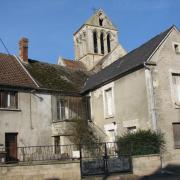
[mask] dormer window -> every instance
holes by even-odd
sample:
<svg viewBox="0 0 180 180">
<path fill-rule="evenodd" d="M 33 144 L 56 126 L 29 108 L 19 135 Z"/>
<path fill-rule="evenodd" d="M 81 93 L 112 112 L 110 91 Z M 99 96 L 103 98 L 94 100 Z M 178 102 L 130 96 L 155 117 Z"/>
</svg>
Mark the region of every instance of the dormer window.
<svg viewBox="0 0 180 180">
<path fill-rule="evenodd" d="M 180 54 L 180 43 L 174 43 L 173 46 L 176 53 L 176 54 Z"/>
</svg>

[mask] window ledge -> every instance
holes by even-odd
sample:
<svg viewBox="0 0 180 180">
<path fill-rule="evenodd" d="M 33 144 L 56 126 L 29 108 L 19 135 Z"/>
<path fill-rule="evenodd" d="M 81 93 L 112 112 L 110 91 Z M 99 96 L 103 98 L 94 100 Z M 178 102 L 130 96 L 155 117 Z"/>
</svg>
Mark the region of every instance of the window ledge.
<svg viewBox="0 0 180 180">
<path fill-rule="evenodd" d="M 174 148 L 175 150 L 179 150 L 180 149 L 180 145 L 175 145 Z"/>
<path fill-rule="evenodd" d="M 178 103 L 174 103 L 174 108 L 176 109 L 180 109 L 180 104 Z"/>
<path fill-rule="evenodd" d="M 0 111 L 21 111 L 21 109 L 17 109 L 7 108 L 0 108 Z"/>
<path fill-rule="evenodd" d="M 110 116 L 106 116 L 105 119 L 115 118 L 114 117 L 114 115 L 108 115 Z"/>
<path fill-rule="evenodd" d="M 75 120 L 70 119 L 66 119 L 64 120 L 54 120 L 53 123 L 66 122 L 73 122 Z"/>
</svg>

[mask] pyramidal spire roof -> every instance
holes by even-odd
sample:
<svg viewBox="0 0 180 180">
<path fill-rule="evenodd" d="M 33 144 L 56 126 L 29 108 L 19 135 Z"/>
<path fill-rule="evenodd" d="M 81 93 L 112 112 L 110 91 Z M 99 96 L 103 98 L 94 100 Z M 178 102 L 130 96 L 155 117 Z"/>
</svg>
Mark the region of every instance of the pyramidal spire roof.
<svg viewBox="0 0 180 180">
<path fill-rule="evenodd" d="M 95 26 L 100 26 L 99 23 L 99 18 L 102 19 L 103 19 L 103 27 L 105 28 L 117 30 L 116 26 L 115 26 L 109 18 L 102 9 L 97 9 L 99 10 L 94 11 L 96 12 L 83 24 Z"/>
</svg>

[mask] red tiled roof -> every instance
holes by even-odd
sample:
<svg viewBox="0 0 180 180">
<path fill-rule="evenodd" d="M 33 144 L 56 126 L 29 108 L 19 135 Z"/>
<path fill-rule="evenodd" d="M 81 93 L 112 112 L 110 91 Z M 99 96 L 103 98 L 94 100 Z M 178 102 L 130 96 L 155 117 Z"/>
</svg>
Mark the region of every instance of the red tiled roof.
<svg viewBox="0 0 180 180">
<path fill-rule="evenodd" d="M 25 70 L 14 56 L 1 53 L 0 54 L 0 85 L 15 86 L 22 87 L 37 88 L 36 84 L 33 81 L 30 77 Z"/>
<path fill-rule="evenodd" d="M 62 59 L 65 66 L 69 68 L 77 70 L 81 70 L 85 71 L 86 69 L 82 62 L 73 60 L 65 59 L 64 58 Z"/>
</svg>

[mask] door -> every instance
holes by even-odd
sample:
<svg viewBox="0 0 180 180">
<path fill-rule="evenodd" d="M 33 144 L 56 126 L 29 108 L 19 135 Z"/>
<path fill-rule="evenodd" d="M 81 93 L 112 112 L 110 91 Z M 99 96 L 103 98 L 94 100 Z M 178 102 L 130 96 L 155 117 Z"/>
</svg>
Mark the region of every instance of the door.
<svg viewBox="0 0 180 180">
<path fill-rule="evenodd" d="M 12 161 L 16 162 L 17 160 L 17 133 L 5 133 L 5 143 L 7 156 L 6 157 L 6 161 L 8 162 L 12 162 Z"/>
</svg>

